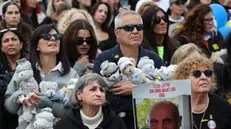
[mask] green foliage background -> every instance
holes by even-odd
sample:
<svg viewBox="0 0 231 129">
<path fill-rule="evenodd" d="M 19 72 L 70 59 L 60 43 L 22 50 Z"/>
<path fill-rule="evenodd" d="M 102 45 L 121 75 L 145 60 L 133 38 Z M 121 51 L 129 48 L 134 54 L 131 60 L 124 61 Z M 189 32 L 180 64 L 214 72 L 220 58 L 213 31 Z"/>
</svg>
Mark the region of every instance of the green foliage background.
<svg viewBox="0 0 231 129">
<path fill-rule="evenodd" d="M 153 104 L 158 103 L 156 102 L 167 100 L 165 101 L 170 101 L 174 103 L 178 106 L 178 97 L 174 97 L 176 98 L 164 99 L 136 99 L 136 115 L 138 127 L 140 129 L 149 129 L 148 125 L 148 121 L 147 120 L 149 112 Z"/>
</svg>

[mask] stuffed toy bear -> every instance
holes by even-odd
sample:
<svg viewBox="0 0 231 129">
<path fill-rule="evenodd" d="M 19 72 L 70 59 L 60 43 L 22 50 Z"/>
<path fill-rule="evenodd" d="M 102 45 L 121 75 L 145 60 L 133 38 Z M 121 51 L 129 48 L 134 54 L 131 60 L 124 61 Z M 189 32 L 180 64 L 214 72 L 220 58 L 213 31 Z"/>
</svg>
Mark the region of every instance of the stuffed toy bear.
<svg viewBox="0 0 231 129">
<path fill-rule="evenodd" d="M 58 95 L 59 94 L 63 97 L 61 97 L 64 103 L 64 106 L 66 106 L 69 100 L 69 98 L 73 89 L 74 89 L 76 84 L 78 81 L 78 79 L 77 78 L 74 78 L 70 79 L 67 83 L 67 87 L 64 87 L 58 91 Z"/>
<path fill-rule="evenodd" d="M 177 65 L 169 65 L 168 67 L 164 66 L 160 66 L 162 67 L 159 69 L 155 69 L 155 70 L 154 74 L 156 75 L 155 79 L 156 77 L 156 81 L 163 81 L 172 80 L 172 75 L 173 73 L 176 69 Z"/>
<path fill-rule="evenodd" d="M 57 91 L 58 87 L 58 84 L 56 82 L 46 81 L 41 81 L 39 85 L 40 90 L 41 94 L 42 95 L 46 96 L 52 101 L 59 101 L 59 100 L 63 101 L 64 97 L 62 96 L 63 95 L 58 92 L 60 91 Z"/>
<path fill-rule="evenodd" d="M 52 109 L 48 107 L 46 108 L 41 109 L 41 112 L 37 114 L 35 118 L 36 118 L 36 119 L 34 123 L 34 129 L 53 129 L 53 121 L 55 117 L 54 117 L 52 113 Z"/>
<path fill-rule="evenodd" d="M 140 70 L 141 69 L 143 74 L 145 74 L 145 76 L 151 80 L 155 80 L 156 75 L 155 74 L 155 70 L 154 61 L 147 56 L 143 56 L 145 57 L 140 58 L 139 62 L 137 66 Z"/>
<path fill-rule="evenodd" d="M 19 90 L 21 90 L 25 92 L 25 94 L 19 95 L 17 101 L 21 103 L 25 103 L 22 106 L 22 111 L 23 111 L 22 115 L 19 116 L 19 129 L 21 128 L 25 129 L 29 129 L 33 128 L 33 121 L 35 117 L 36 112 L 37 114 L 35 107 L 33 107 L 31 103 L 28 101 L 30 98 L 34 93 L 34 91 L 38 92 L 39 90 L 38 84 L 36 80 L 35 80 L 33 76 L 33 71 L 30 62 L 23 58 L 17 61 L 17 66 L 15 72 L 15 73 L 18 77 L 18 84 Z"/>
<path fill-rule="evenodd" d="M 135 60 L 133 58 L 125 57 L 121 57 L 118 62 L 118 65 L 122 75 L 122 79 L 124 80 L 128 80 L 138 85 L 141 84 L 147 83 L 152 81 L 150 80 L 143 74 L 141 69 L 135 67 Z"/>
<path fill-rule="evenodd" d="M 110 90 L 113 85 L 121 80 L 121 76 L 118 66 L 117 67 L 116 63 L 112 62 L 110 62 L 107 60 L 106 60 L 100 65 L 101 71 L 100 69 L 100 73 L 103 77 L 107 85 L 109 90 Z"/>
</svg>

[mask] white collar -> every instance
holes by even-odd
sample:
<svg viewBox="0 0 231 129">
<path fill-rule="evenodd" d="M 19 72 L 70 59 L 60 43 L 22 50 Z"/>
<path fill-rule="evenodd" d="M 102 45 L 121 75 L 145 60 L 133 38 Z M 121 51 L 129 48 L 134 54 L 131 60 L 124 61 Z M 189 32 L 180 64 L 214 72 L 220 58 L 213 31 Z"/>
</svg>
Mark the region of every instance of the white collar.
<svg viewBox="0 0 231 129">
<path fill-rule="evenodd" d="M 52 69 L 47 73 L 49 73 L 53 71 L 56 71 L 63 72 L 62 64 L 63 63 L 59 61 L 59 63 Z M 45 75 L 40 66 L 39 63 L 36 63 L 36 67 L 40 72 L 41 77 L 45 77 Z"/>
</svg>

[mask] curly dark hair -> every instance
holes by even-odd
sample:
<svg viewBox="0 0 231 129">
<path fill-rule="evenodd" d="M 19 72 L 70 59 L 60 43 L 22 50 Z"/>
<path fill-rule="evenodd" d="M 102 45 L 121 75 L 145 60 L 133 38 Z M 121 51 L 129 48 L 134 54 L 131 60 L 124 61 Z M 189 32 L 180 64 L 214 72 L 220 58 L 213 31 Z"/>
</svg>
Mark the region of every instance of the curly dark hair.
<svg viewBox="0 0 231 129">
<path fill-rule="evenodd" d="M 88 56 L 89 54 L 89 60 L 95 60 L 96 54 L 97 54 L 98 46 L 97 40 L 94 31 L 93 27 L 85 20 L 74 20 L 69 26 L 64 33 L 63 38 L 64 47 L 66 51 L 68 59 L 69 59 L 71 66 L 75 65 L 74 64 L 81 55 L 76 50 L 76 40 L 78 32 L 81 29 L 85 29 L 89 31 L 93 39 L 94 43 L 93 42 L 90 46 L 90 48 L 87 54 Z"/>
<path fill-rule="evenodd" d="M 212 12 L 212 10 L 208 5 L 200 4 L 199 4 L 187 13 L 186 17 L 181 29 L 179 31 L 175 36 L 176 39 L 184 38 L 185 39 L 189 42 L 192 42 L 199 46 L 202 46 L 203 44 L 203 35 L 207 32 L 204 29 L 204 16 L 210 12 Z"/>
</svg>

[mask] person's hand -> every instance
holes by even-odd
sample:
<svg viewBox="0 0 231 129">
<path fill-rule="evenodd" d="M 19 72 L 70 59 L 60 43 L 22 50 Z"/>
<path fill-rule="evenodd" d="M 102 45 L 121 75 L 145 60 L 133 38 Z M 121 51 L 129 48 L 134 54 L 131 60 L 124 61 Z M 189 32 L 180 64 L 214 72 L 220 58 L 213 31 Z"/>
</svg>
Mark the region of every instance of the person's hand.
<svg viewBox="0 0 231 129">
<path fill-rule="evenodd" d="M 40 93 L 38 92 L 34 92 L 31 97 L 27 100 L 31 105 L 31 106 L 35 106 L 39 104 L 40 100 Z M 28 106 L 29 106 L 29 105 L 28 104 Z"/>
<path fill-rule="evenodd" d="M 89 62 L 89 56 L 87 55 L 83 55 L 79 57 L 77 61 L 78 63 L 84 66 L 88 66 Z"/>
<path fill-rule="evenodd" d="M 126 80 L 122 80 L 113 85 L 112 90 L 111 90 L 113 94 L 118 95 L 131 95 L 132 93 L 132 88 L 137 85 L 133 83 L 130 81 Z"/>
<path fill-rule="evenodd" d="M 123 6 L 119 8 L 119 13 L 123 11 L 130 10 L 131 6 L 129 5 L 127 6 Z"/>
<path fill-rule="evenodd" d="M 27 94 L 23 94 L 19 96 L 18 97 L 18 102 L 22 103 L 23 105 L 30 106 L 36 106 L 40 101 L 40 93 L 38 92 L 32 92 L 34 93 L 30 93 L 26 95 Z"/>
</svg>

